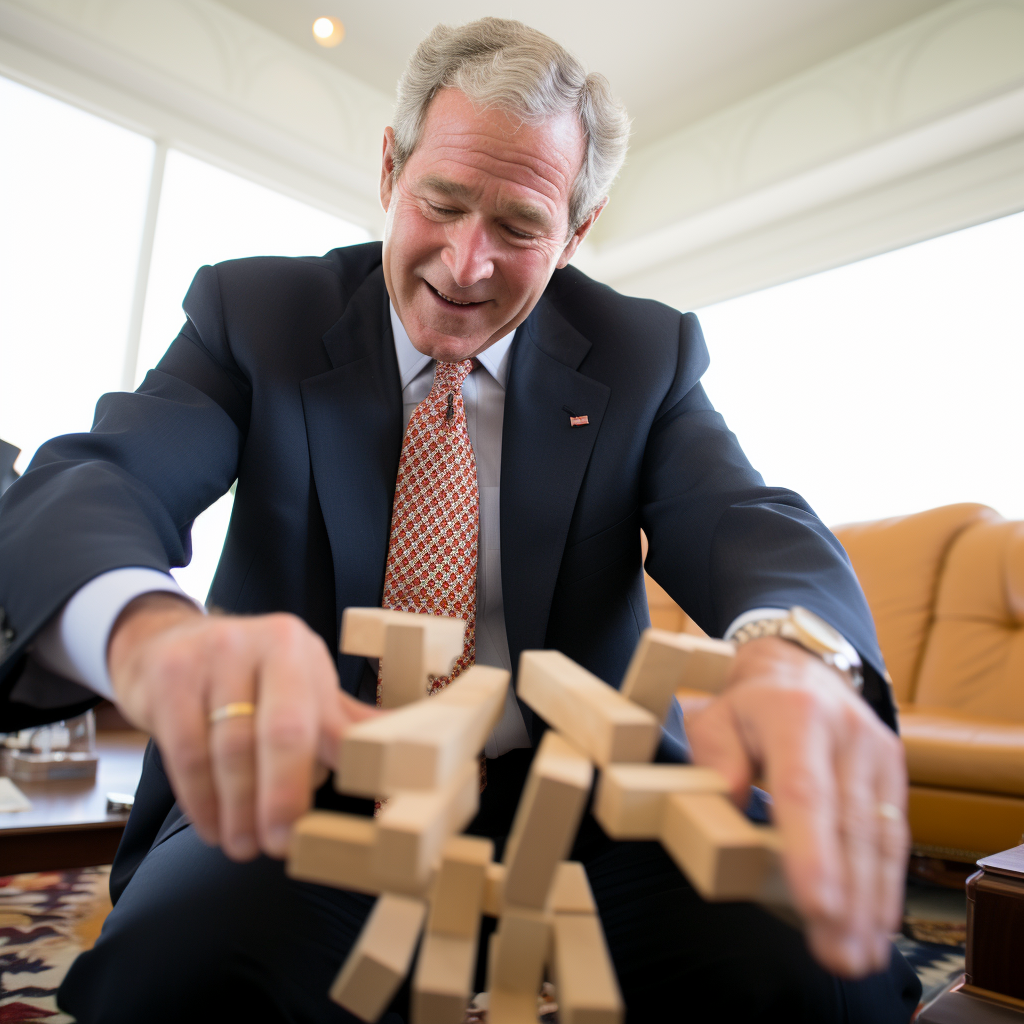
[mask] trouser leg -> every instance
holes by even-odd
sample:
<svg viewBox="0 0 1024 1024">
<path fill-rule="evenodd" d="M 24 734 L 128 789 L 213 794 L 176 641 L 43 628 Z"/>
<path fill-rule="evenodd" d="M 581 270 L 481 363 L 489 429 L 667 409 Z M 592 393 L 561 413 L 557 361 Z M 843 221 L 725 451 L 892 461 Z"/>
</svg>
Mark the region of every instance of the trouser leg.
<svg viewBox="0 0 1024 1024">
<path fill-rule="evenodd" d="M 588 858 L 587 868 L 627 1007 L 629 1024 L 684 1022 L 753 1022 L 881 1024 L 907 1024 L 917 1005 L 922 986 L 895 947 L 888 970 L 859 981 L 844 981 L 831 976 L 812 959 L 800 933 L 750 903 L 707 903 L 689 885 L 659 845 L 652 843 L 617 843 Z"/>
<path fill-rule="evenodd" d="M 76 959 L 58 995 L 59 1005 L 83 1024 L 150 1024 L 240 1020 L 300 1024 L 355 1024 L 355 1019 L 329 1000 L 327 992 L 373 905 L 374 898 L 287 879 L 281 862 L 262 857 L 245 865 L 231 862 L 218 850 L 206 846 L 189 825 L 150 851 L 109 916 L 95 948 Z"/>
</svg>

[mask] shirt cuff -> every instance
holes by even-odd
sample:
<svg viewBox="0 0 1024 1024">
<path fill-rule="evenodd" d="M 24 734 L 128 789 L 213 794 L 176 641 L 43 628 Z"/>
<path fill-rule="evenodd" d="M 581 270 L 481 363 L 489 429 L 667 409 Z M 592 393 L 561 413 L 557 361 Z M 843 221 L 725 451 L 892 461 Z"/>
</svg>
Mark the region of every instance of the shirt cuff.
<svg viewBox="0 0 1024 1024">
<path fill-rule="evenodd" d="M 180 596 L 203 610 L 201 606 L 185 593 L 170 575 L 154 569 L 135 567 L 118 569 L 101 574 L 79 589 L 38 635 L 32 648 L 32 657 L 48 670 L 85 686 L 107 699 L 115 700 L 107 666 L 107 651 L 110 634 L 119 615 L 131 601 L 147 593 L 166 592 Z"/>
<path fill-rule="evenodd" d="M 740 629 L 752 622 L 764 620 L 785 618 L 789 614 L 788 610 L 773 608 L 756 608 L 743 613 L 734 620 L 726 631 L 723 638 L 730 641 Z"/>
</svg>

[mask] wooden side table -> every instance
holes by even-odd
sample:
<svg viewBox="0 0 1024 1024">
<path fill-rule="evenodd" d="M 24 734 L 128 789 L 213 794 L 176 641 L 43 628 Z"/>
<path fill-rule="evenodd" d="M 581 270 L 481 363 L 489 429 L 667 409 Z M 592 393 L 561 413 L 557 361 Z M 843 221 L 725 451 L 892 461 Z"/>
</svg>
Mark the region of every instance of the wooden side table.
<svg viewBox="0 0 1024 1024">
<path fill-rule="evenodd" d="M 148 738 L 145 734 L 133 731 L 97 732 L 96 745 L 99 760 L 96 781 L 68 780 L 38 783 L 20 783 L 19 787 L 32 802 L 32 809 L 25 811 L 0 813 L 0 876 L 24 872 L 95 866 L 112 862 L 129 814 L 107 812 L 106 799 L 108 792 L 134 794 L 141 774 L 143 756 Z"/>
<path fill-rule="evenodd" d="M 967 879 L 967 934 L 965 978 L 924 1008 L 916 1020 L 921 1024 L 1024 1024 L 1024 845 L 978 860 L 980 870 Z"/>
</svg>

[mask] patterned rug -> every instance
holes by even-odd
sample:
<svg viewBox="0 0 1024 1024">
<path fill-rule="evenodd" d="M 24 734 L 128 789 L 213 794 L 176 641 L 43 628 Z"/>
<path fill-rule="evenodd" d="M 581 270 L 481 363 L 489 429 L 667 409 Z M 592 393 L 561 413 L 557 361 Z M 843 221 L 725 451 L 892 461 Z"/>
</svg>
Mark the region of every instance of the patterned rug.
<svg viewBox="0 0 1024 1024">
<path fill-rule="evenodd" d="M 109 866 L 74 870 L 0 877 L 0 1024 L 35 1021 L 51 1024 L 75 1024 L 71 1017 L 57 1009 L 55 993 L 75 956 L 94 944 L 110 906 L 108 887 Z M 964 970 L 963 925 L 957 920 L 922 919 L 909 916 L 895 942 L 921 979 L 924 1004 Z M 538 1008 L 543 1024 L 557 1024 L 557 997 L 551 985 L 545 984 Z M 466 1017 L 467 1024 L 486 1024 L 486 997 L 478 997 Z"/>
<path fill-rule="evenodd" d="M 44 1021 L 48 1024 L 73 1024 L 73 1018 L 57 1009 L 55 997 L 57 989 L 77 953 L 92 947 L 110 907 L 108 888 L 109 866 L 64 871 L 26 874 L 0 878 L 0 1024 L 28 1021 Z"/>
</svg>

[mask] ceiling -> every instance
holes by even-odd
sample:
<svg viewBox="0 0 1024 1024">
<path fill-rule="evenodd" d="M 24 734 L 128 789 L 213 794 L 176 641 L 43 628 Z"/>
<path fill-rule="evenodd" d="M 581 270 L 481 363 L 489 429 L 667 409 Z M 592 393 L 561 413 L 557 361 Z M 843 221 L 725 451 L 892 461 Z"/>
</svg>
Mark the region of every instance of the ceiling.
<svg viewBox="0 0 1024 1024">
<path fill-rule="evenodd" d="M 497 4 L 471 0 L 386 0 L 382 4 L 358 0 L 219 0 L 226 5 L 390 95 L 410 53 L 424 34 L 438 22 L 460 24 L 488 14 L 517 18 L 549 34 L 577 53 L 591 70 L 604 72 L 634 118 L 634 144 L 643 144 L 856 45 L 942 4 L 943 0 L 634 0 L 590 0 L 585 4 L 563 0 L 503 0 Z M 337 16 L 347 28 L 343 43 L 331 50 L 314 43 L 311 31 L 312 20 L 321 15 Z"/>
</svg>

